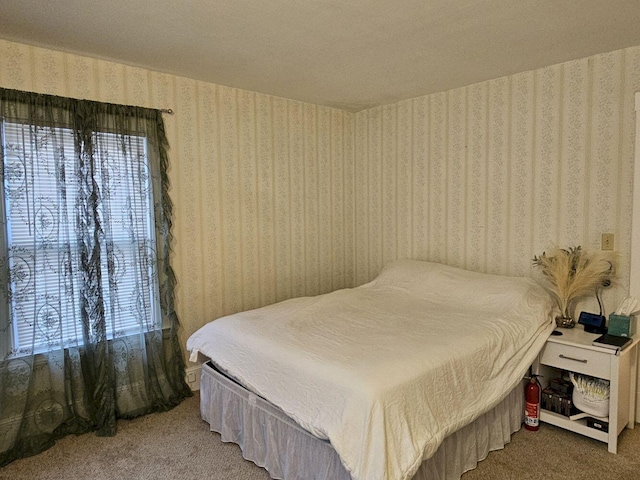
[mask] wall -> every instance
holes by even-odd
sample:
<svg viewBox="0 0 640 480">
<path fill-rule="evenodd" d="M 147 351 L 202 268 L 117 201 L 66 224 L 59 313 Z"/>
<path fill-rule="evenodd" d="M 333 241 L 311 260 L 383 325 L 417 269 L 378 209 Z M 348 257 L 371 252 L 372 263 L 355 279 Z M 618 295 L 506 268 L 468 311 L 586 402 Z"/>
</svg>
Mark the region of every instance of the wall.
<svg viewBox="0 0 640 480">
<path fill-rule="evenodd" d="M 598 247 L 602 231 L 616 233 L 616 247 L 623 259 L 620 285 L 605 296 L 607 309 L 613 309 L 628 288 L 631 227 L 634 120 L 632 94 L 640 89 L 640 46 L 523 73 L 352 114 L 337 110 L 0 40 L 0 86 L 104 101 L 174 109 L 175 116 L 165 116 L 170 145 L 172 196 L 175 206 L 175 246 L 174 265 L 179 283 L 177 305 L 184 337 L 214 317 L 300 295 L 311 295 L 367 282 L 391 259 L 409 257 L 438 261 L 480 271 L 521 275 L 531 274 L 531 258 L 552 243 Z"/>
<path fill-rule="evenodd" d="M 205 323 L 222 315 L 253 308 L 295 296 L 319 294 L 354 284 L 353 185 L 354 163 L 353 114 L 338 110 L 221 86 L 113 63 L 0 40 L 0 87 L 116 103 L 173 109 L 176 115 L 164 115 L 170 148 L 170 195 L 174 203 L 174 248 L 173 265 L 178 279 L 177 308 L 182 325 L 182 340 Z"/>
<path fill-rule="evenodd" d="M 640 47 L 634 47 L 359 112 L 355 116 L 356 174 L 356 284 L 370 280 L 390 259 L 408 257 L 427 259 L 485 272 L 515 275 L 531 275 L 531 258 L 553 243 L 599 248 L 601 232 L 615 233 L 615 247 L 621 254 L 622 273 L 619 288 L 606 292 L 606 307 L 611 311 L 628 290 L 633 179 L 634 93 L 640 89 Z"/>
</svg>

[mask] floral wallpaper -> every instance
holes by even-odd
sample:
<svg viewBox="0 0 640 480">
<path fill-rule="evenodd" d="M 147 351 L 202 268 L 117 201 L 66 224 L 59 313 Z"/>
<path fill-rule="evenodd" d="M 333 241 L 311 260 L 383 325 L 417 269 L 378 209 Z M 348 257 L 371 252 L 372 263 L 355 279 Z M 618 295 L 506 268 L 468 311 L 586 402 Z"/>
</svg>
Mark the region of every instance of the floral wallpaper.
<svg viewBox="0 0 640 480">
<path fill-rule="evenodd" d="M 174 247 L 173 264 L 178 280 L 176 305 L 181 322 L 183 340 L 205 323 L 221 316 L 302 295 L 314 295 L 354 285 L 354 225 L 353 193 L 354 171 L 353 114 L 339 110 L 212 84 L 76 55 L 0 40 L 0 83 L 2 87 L 109 102 L 172 109 L 176 114 L 164 116 L 169 144 L 171 195 L 174 206 Z"/>
<path fill-rule="evenodd" d="M 623 271 L 619 286 L 605 294 L 606 307 L 613 309 L 628 287 L 631 228 L 634 121 L 634 92 L 640 91 L 640 46 L 625 49 L 354 113 L 217 85 L 105 61 L 0 40 L 0 86 L 109 102 L 173 109 L 176 115 L 165 115 L 172 167 L 169 173 L 175 214 L 174 266 L 178 277 L 177 306 L 185 338 L 201 325 L 220 316 L 301 295 L 312 295 L 366 283 L 392 259 L 409 257 L 432 260 L 480 271 L 518 275 L 531 275 L 531 258 L 552 243 L 599 248 L 601 232 L 613 232 Z"/>
<path fill-rule="evenodd" d="M 615 233 L 615 248 L 621 255 L 621 277 L 618 286 L 605 292 L 605 307 L 612 311 L 628 290 L 632 203 L 635 114 L 634 93 L 640 90 L 640 47 L 633 47 L 380 107 L 355 113 L 355 147 L 356 179 L 355 187 L 356 283 L 363 283 L 374 277 L 382 266 L 394 258 L 411 257 L 436 261 L 483 272 L 514 275 L 531 275 L 531 257 L 554 243 L 561 246 L 576 245 L 599 249 L 602 232 Z"/>
</svg>

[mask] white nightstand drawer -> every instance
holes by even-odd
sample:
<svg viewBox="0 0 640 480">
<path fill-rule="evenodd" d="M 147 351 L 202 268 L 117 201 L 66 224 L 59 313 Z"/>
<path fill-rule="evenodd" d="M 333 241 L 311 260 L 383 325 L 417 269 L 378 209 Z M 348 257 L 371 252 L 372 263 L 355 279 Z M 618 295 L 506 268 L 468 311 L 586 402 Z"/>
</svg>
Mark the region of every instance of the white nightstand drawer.
<svg viewBox="0 0 640 480">
<path fill-rule="evenodd" d="M 546 365 L 561 369 L 580 373 L 605 379 L 610 379 L 611 360 L 612 354 L 556 343 L 548 342 L 543 348 L 540 355 L 540 363 Z"/>
</svg>

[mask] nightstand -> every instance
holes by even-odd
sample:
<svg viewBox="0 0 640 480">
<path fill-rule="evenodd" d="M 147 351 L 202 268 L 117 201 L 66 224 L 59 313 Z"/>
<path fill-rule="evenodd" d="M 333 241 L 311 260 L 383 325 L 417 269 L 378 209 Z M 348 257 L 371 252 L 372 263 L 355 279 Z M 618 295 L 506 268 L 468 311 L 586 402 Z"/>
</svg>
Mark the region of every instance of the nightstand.
<svg viewBox="0 0 640 480">
<path fill-rule="evenodd" d="M 616 453 L 618 436 L 625 427 L 634 428 L 635 418 L 635 404 L 638 346 L 639 336 L 634 337 L 631 345 L 619 352 L 601 347 L 592 346 L 592 341 L 600 335 L 585 332 L 580 326 L 572 329 L 558 329 L 563 335 L 549 337 L 533 365 L 533 372 L 542 376 L 540 382 L 544 388 L 552 378 L 557 378 L 562 370 L 610 380 L 609 432 L 605 432 L 588 426 L 586 419 L 572 420 L 565 416 L 545 410 L 540 411 L 540 420 L 595 439 L 607 443 L 609 452 Z"/>
</svg>

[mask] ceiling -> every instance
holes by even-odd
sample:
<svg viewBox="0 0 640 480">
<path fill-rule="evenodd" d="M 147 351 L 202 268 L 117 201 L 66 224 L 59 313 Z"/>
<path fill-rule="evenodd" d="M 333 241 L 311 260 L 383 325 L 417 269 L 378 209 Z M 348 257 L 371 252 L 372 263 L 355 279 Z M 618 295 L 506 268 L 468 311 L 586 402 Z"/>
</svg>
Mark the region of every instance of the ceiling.
<svg viewBox="0 0 640 480">
<path fill-rule="evenodd" d="M 0 5 L 0 38 L 104 59 L 219 84 L 354 111 L 453 88 L 640 44 L 640 2 L 636 0 L 119 0 L 99 1 L 77 0 L 1 0 Z"/>
</svg>

